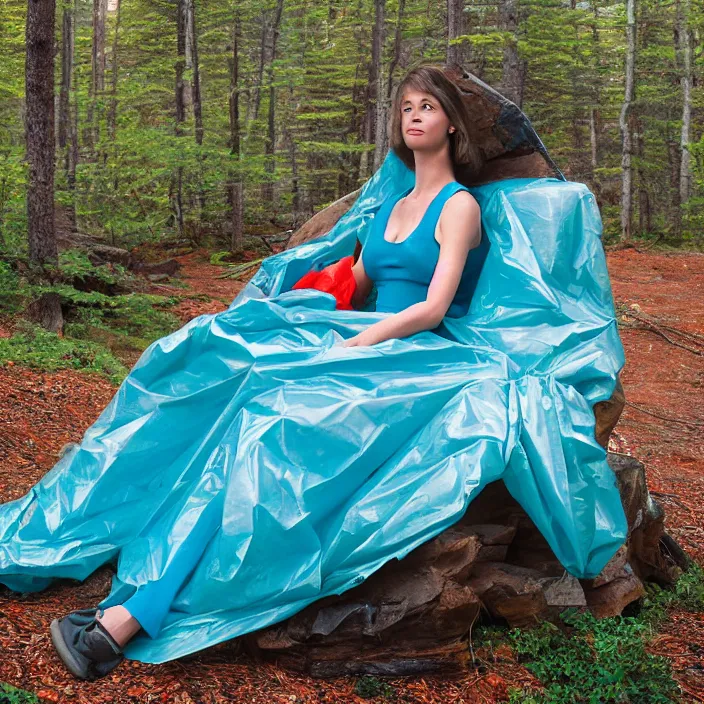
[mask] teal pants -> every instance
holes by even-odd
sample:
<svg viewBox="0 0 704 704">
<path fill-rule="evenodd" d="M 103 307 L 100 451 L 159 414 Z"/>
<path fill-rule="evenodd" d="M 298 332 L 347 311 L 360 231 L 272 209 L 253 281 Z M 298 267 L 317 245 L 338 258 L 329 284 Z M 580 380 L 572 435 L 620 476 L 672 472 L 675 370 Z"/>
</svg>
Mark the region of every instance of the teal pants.
<svg viewBox="0 0 704 704">
<path fill-rule="evenodd" d="M 178 591 L 199 561 L 208 543 L 221 525 L 222 511 L 215 510 L 216 506 L 211 504 L 201 515 L 199 520 L 184 539 L 159 579 L 144 584 L 126 601 L 122 604 L 139 623 L 151 638 L 156 638 L 165 617 Z"/>
</svg>

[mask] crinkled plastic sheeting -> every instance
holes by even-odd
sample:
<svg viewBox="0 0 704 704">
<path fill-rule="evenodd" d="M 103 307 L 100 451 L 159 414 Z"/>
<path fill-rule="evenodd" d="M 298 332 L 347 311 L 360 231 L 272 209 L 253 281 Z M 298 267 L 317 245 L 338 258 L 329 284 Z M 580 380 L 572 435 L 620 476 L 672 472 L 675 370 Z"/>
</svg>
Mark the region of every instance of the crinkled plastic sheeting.
<svg viewBox="0 0 704 704">
<path fill-rule="evenodd" d="M 391 152 L 347 212 L 324 237 L 269 257 L 225 312 L 201 315 L 148 347 L 86 435 L 23 497 L 0 507 L 0 582 L 21 592 L 43 589 L 55 578 L 83 579 L 109 560 L 118 566 L 111 591 L 102 607 L 124 602 L 139 586 L 158 578 L 201 513 L 209 507 L 222 515 L 218 529 L 174 599 L 156 639 L 141 632 L 125 648 L 126 657 L 152 663 L 164 662 L 283 620 L 317 599 L 352 588 L 392 558 L 399 558 L 458 521 L 485 485 L 500 478 L 536 524 L 567 571 L 579 578 L 595 578 L 625 540 L 627 525 L 613 471 L 595 437 L 594 403 L 609 399 L 624 361 L 601 240 L 601 220 L 594 197 L 584 184 L 549 178 L 516 178 L 474 187 L 490 248 L 467 316 L 444 320 L 439 328 L 365 347 L 342 348 L 341 342 L 391 313 L 337 310 L 331 293 L 289 289 L 302 275 L 353 253 L 357 236 L 363 243 L 382 200 L 412 185 L 415 175 Z"/>
</svg>

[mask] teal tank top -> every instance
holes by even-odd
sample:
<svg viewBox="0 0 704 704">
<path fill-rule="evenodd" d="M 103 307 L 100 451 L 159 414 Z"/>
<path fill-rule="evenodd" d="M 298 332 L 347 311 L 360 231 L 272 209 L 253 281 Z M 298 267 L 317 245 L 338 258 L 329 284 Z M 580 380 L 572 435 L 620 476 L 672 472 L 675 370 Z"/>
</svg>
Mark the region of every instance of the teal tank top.
<svg viewBox="0 0 704 704">
<path fill-rule="evenodd" d="M 470 190 L 455 180 L 445 185 L 430 203 L 417 227 L 401 242 L 393 243 L 383 238 L 392 209 L 399 200 L 410 193 L 413 187 L 384 201 L 377 212 L 361 254 L 365 271 L 377 288 L 376 312 L 396 313 L 416 303 L 426 300 L 428 289 L 440 254 L 440 246 L 434 235 L 437 223 L 444 205 L 448 198 L 459 190 Z M 460 317 L 467 314 L 473 293 L 488 250 L 487 238 L 482 230 L 480 245 L 470 250 L 457 291 L 445 317 Z"/>
</svg>

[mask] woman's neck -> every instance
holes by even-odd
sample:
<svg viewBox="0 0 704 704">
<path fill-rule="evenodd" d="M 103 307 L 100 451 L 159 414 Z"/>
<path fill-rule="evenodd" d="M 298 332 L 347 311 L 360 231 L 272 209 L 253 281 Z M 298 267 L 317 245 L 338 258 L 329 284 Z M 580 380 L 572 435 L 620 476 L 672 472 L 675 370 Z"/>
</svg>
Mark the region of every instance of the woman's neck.
<svg viewBox="0 0 704 704">
<path fill-rule="evenodd" d="M 432 154 L 414 151 L 415 163 L 415 179 L 414 194 L 436 193 L 446 184 L 455 180 L 452 164 L 448 154 L 444 150 L 442 153 Z"/>
</svg>

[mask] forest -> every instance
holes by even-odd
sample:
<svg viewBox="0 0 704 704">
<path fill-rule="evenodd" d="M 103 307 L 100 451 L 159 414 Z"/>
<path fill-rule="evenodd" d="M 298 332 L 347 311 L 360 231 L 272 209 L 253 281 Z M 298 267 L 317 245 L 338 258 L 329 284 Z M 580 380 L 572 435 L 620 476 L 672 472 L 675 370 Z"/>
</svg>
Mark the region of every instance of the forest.
<svg viewBox="0 0 704 704">
<path fill-rule="evenodd" d="M 294 231 L 319 209 L 358 188 L 378 168 L 388 149 L 387 118 L 394 83 L 415 61 L 456 62 L 521 107 L 567 179 L 588 183 L 601 208 L 605 237 L 664 241 L 677 246 L 701 246 L 702 151 L 701 28 L 704 11 L 700 0 L 564 1 L 434 2 L 222 3 L 215 0 L 100 0 L 67 2 L 2 0 L 0 26 L 0 293 L 37 298 L 23 284 L 22 261 L 41 266 L 78 257 L 70 233 L 82 233 L 124 250 L 168 238 L 236 255 L 254 237 Z M 67 283 L 66 276 L 39 273 L 36 280 Z"/>
<path fill-rule="evenodd" d="M 389 151 L 389 113 L 398 80 L 419 63 L 462 68 L 521 108 L 565 179 L 587 185 L 598 203 L 619 331 L 626 351 L 624 412 L 607 443 L 609 456 L 639 456 L 647 467 L 649 492 L 666 508 L 666 529 L 691 557 L 691 567 L 669 591 L 651 583 L 622 617 L 568 622 L 571 639 L 546 622 L 533 633 L 477 625 L 469 669 L 459 681 L 430 676 L 416 680 L 353 676 L 322 681 L 256 661 L 233 646 L 156 667 L 134 661 L 103 687 L 77 686 L 48 654 L 48 622 L 69 602 L 77 608 L 108 587 L 106 572 L 95 574 L 77 589 L 64 588 L 20 599 L 0 589 L 0 702 L 245 702 L 249 704 L 403 702 L 414 704 L 704 701 L 704 572 L 704 410 L 702 358 L 704 354 L 704 0 L 330 0 L 321 3 L 293 0 L 0 0 L 0 501 L 13 501 L 31 488 L 97 417 L 148 346 L 198 317 L 224 311 L 269 255 L 282 252 L 315 214 L 358 191 L 381 166 Z"/>
</svg>

